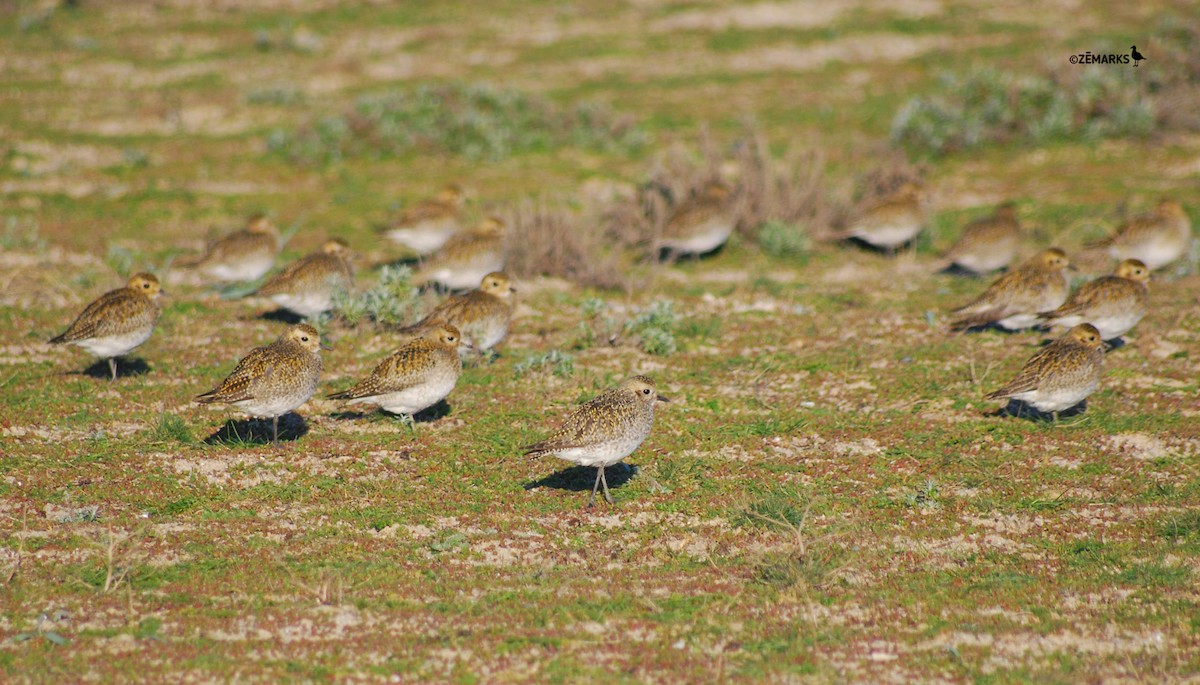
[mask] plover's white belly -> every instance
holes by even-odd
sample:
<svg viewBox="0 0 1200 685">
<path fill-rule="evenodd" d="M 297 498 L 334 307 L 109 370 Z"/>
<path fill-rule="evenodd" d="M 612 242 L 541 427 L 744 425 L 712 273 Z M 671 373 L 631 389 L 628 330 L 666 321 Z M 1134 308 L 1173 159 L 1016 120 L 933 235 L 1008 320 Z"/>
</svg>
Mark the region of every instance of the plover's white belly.
<svg viewBox="0 0 1200 685">
<path fill-rule="evenodd" d="M 483 351 L 490 349 L 500 342 L 506 336 L 509 326 L 508 321 L 497 324 L 482 323 L 469 327 L 469 330 L 463 333 L 470 336 L 469 341 L 476 350 Z"/>
<path fill-rule="evenodd" d="M 981 250 L 963 254 L 953 258 L 953 262 L 960 267 L 976 273 L 984 273 L 993 271 L 1003 268 L 1009 264 L 1015 255 L 1015 249 L 1001 247 L 993 250 Z"/>
<path fill-rule="evenodd" d="M 1119 337 L 1130 330 L 1143 318 L 1144 314 L 1139 312 L 1125 312 L 1119 314 L 1099 316 L 1088 319 L 1089 323 L 1096 327 L 1100 334 L 1102 340 L 1111 340 Z"/>
<path fill-rule="evenodd" d="M 1023 401 L 1042 412 L 1052 412 L 1061 411 L 1077 405 L 1097 390 L 1099 383 L 1095 378 L 1084 385 L 1070 388 L 1059 388 L 1051 390 L 1039 389 L 1013 395 L 1013 398 Z"/>
<path fill-rule="evenodd" d="M 326 288 L 303 293 L 280 293 L 270 296 L 270 299 L 280 306 L 306 318 L 314 317 L 332 308 L 332 292 Z"/>
<path fill-rule="evenodd" d="M 693 254 L 703 254 L 714 250 L 726 242 L 731 234 L 734 227 L 732 220 L 721 217 L 716 217 L 695 228 L 690 236 L 665 238 L 660 241 L 660 246 L 682 253 Z"/>
<path fill-rule="evenodd" d="M 584 466 L 594 467 L 611 465 L 621 461 L 635 451 L 645 439 L 649 432 L 648 428 L 645 432 L 639 431 L 618 439 L 597 443 L 587 447 L 567 449 L 554 452 L 552 456 Z"/>
<path fill-rule="evenodd" d="M 147 326 L 145 329 L 123 334 L 92 338 L 76 341 L 72 343 L 94 355 L 101 358 L 109 358 L 123 355 L 144 343 L 150 336 L 153 330 L 153 326 Z"/>
<path fill-rule="evenodd" d="M 443 267 L 436 269 L 430 273 L 429 280 L 438 282 L 450 290 L 465 290 L 477 287 L 485 276 L 491 272 L 503 270 L 505 260 L 503 255 L 485 255 L 465 262 L 457 266 L 451 267 Z"/>
<path fill-rule="evenodd" d="M 914 220 L 908 221 L 901 221 L 897 220 L 879 224 L 870 228 L 864 227 L 857 227 L 851 230 L 851 235 L 878 247 L 893 248 L 904 244 L 915 238 L 921 227 L 920 222 Z"/>
<path fill-rule="evenodd" d="M 242 259 L 207 265 L 203 270 L 204 274 L 214 280 L 225 282 L 242 281 L 253 281 L 265 275 L 272 267 L 275 257 L 271 253 L 261 255 L 249 255 Z"/>
<path fill-rule="evenodd" d="M 1178 236 L 1166 235 L 1140 244 L 1113 248 L 1112 253 L 1118 259 L 1139 259 L 1151 270 L 1155 270 L 1173 262 L 1183 256 L 1189 246 L 1189 236 Z"/>
<path fill-rule="evenodd" d="M 457 230 L 458 226 L 456 221 L 447 219 L 422 221 L 411 227 L 391 229 L 384 233 L 387 238 L 411 249 L 421 255 L 426 255 L 434 252 L 444 246 Z"/>
<path fill-rule="evenodd" d="M 1001 319 L 996 324 L 1007 330 L 1019 330 L 1031 327 L 1039 323 L 1039 319 L 1036 313 L 1020 313 Z"/>
<path fill-rule="evenodd" d="M 356 399 L 350 402 L 358 402 L 375 404 L 389 413 L 409 415 L 419 412 L 437 403 L 448 396 L 455 386 L 458 378 L 451 374 L 446 374 L 446 378 L 440 378 L 400 391 Z"/>
<path fill-rule="evenodd" d="M 260 399 L 256 398 L 232 403 L 236 407 L 240 409 L 250 416 L 256 418 L 274 418 L 291 412 L 305 403 L 315 390 L 315 384 L 312 390 L 306 394 L 294 393 L 268 399 Z"/>
</svg>

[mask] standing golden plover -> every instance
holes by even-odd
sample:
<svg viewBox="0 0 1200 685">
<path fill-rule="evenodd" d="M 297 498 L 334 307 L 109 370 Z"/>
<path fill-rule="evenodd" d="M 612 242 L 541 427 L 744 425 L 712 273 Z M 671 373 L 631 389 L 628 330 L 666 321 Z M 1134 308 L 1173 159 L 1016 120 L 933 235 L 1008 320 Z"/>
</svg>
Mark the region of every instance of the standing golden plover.
<svg viewBox="0 0 1200 685">
<path fill-rule="evenodd" d="M 329 395 L 330 399 L 346 400 L 350 403 L 366 403 L 376 405 L 388 412 L 401 415 L 411 424 L 413 415 L 443 400 L 454 389 L 462 370 L 462 364 L 458 351 L 459 346 L 466 346 L 459 331 L 451 325 L 443 323 L 430 328 L 424 336 L 408 343 L 379 363 L 369 375 L 347 390 Z"/>
<path fill-rule="evenodd" d="M 1114 259 L 1139 259 L 1149 270 L 1156 270 L 1184 256 L 1190 248 L 1192 240 L 1191 221 L 1181 204 L 1173 200 L 1165 199 L 1160 201 L 1152 212 L 1134 217 L 1120 226 L 1115 233 L 1088 247 L 1105 248 Z"/>
<path fill-rule="evenodd" d="M 707 182 L 699 194 L 686 200 L 676 207 L 666 221 L 661 235 L 654 246 L 657 253 L 666 253 L 671 256 L 688 255 L 698 256 L 715 250 L 726 242 L 734 230 L 736 222 L 731 201 L 732 189 L 721 180 Z"/>
<path fill-rule="evenodd" d="M 162 292 L 158 278 L 151 273 L 135 273 L 124 287 L 107 292 L 88 305 L 66 331 L 50 340 L 51 344 L 73 344 L 108 362 L 112 380 L 116 381 L 117 373 L 115 358 L 126 354 L 146 341 L 150 336 L 162 311 L 156 300 Z"/>
<path fill-rule="evenodd" d="M 464 195 L 462 188 L 456 184 L 450 184 L 444 188 L 433 198 L 422 201 L 407 210 L 382 231 L 387 238 L 411 249 L 421 256 L 428 255 L 442 248 L 453 235 L 460 230 L 460 218 Z"/>
<path fill-rule="evenodd" d="M 564 423 L 545 440 L 525 447 L 525 454 L 536 456 L 550 455 L 587 467 L 596 467 L 598 472 L 587 506 L 594 505 L 598 488 L 603 484 L 603 496 L 608 503 L 613 503 L 605 478 L 605 467 L 620 462 L 637 449 L 650 433 L 653 423 L 656 401 L 669 402 L 668 398 L 658 394 L 654 380 L 640 375 L 629 378 L 583 405 L 568 417 Z"/>
<path fill-rule="evenodd" d="M 456 235 L 448 241 L 442 249 L 419 268 L 412 281 L 417 285 L 436 283 L 449 290 L 466 290 L 474 287 L 489 273 L 503 270 L 507 255 L 504 243 L 505 222 L 497 217 L 490 217 L 482 222 L 473 230 Z"/>
<path fill-rule="evenodd" d="M 1059 248 L 1051 248 L 1041 252 L 1018 268 L 1005 274 L 992 283 L 980 296 L 968 304 L 953 311 L 955 318 L 951 325 L 954 330 L 962 330 L 994 323 L 1007 330 L 1017 330 L 1034 326 L 1039 322 L 1038 314 L 1059 307 L 1066 299 L 1070 290 L 1066 270 L 1069 264 L 1066 254 Z"/>
<path fill-rule="evenodd" d="M 1099 388 L 1105 346 L 1098 330 L 1090 324 L 1081 324 L 1072 328 L 1061 338 L 1054 341 L 1042 349 L 1027 361 L 1015 379 L 1001 388 L 987 395 L 987 399 L 1016 399 L 1042 412 L 1051 412 L 1056 422 L 1059 412 L 1079 404 Z"/>
<path fill-rule="evenodd" d="M 1052 311 L 1041 314 L 1040 318 L 1049 324 L 1070 327 L 1083 323 L 1090 323 L 1097 329 L 1103 340 L 1113 340 L 1123 335 L 1135 326 L 1147 313 L 1149 292 L 1147 282 L 1150 276 L 1148 268 L 1140 260 L 1126 259 L 1119 264 L 1114 275 L 1105 276 L 1086 283 L 1074 292 L 1063 305 Z"/>
<path fill-rule="evenodd" d="M 335 238 L 326 241 L 320 249 L 288 265 L 285 269 L 268 280 L 257 292 L 257 296 L 267 297 L 280 306 L 306 318 L 311 318 L 331 309 L 333 296 L 337 292 L 350 289 L 353 285 L 354 274 L 349 247 L 344 241 Z"/>
<path fill-rule="evenodd" d="M 862 208 L 845 229 L 834 234 L 835 239 L 857 239 L 877 248 L 885 250 L 889 255 L 894 255 L 896 249 L 913 240 L 921 230 L 925 222 L 924 199 L 920 184 L 909 181 L 893 192 Z"/>
<path fill-rule="evenodd" d="M 278 230 L 268 217 L 259 215 L 251 218 L 245 228 L 231 233 L 210 244 L 205 252 L 192 266 L 207 278 L 219 282 L 253 281 L 265 275 L 271 268 L 282 246 Z"/>
<path fill-rule="evenodd" d="M 1014 202 L 1008 201 L 998 206 L 992 215 L 968 223 L 956 243 L 944 253 L 940 270 L 955 266 L 965 271 L 976 274 L 986 273 L 1007 267 L 1015 256 L 1019 245 L 1021 229 Z"/>
<path fill-rule="evenodd" d="M 451 296 L 416 324 L 400 331 L 402 335 L 421 335 L 431 328 L 443 323 L 450 324 L 463 333 L 463 340 L 479 352 L 489 350 L 501 341 L 508 332 L 514 308 L 513 295 L 515 288 L 505 272 L 492 272 L 483 278 L 479 288 L 463 295 Z"/>
<path fill-rule="evenodd" d="M 278 419 L 304 404 L 315 392 L 322 367 L 320 335 L 310 324 L 298 324 L 291 327 L 273 343 L 254 349 L 239 361 L 233 372 L 216 388 L 197 397 L 199 403 L 225 403 L 239 408 L 252 418 L 272 418 L 273 443 L 278 443 Z"/>
</svg>

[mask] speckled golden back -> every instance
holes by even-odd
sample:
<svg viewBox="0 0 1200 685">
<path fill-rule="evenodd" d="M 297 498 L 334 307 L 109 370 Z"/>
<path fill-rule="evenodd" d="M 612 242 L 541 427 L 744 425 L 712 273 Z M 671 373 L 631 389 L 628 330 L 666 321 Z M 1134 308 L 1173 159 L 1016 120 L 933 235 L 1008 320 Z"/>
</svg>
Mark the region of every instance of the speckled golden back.
<svg viewBox="0 0 1200 685">
<path fill-rule="evenodd" d="M 422 336 L 409 342 L 380 362 L 369 375 L 347 390 L 329 395 L 329 399 L 355 399 L 399 391 L 425 381 L 430 373 L 440 371 L 450 373 L 456 376 L 461 373 L 462 363 L 457 351 L 461 341 L 461 335 L 458 329 L 448 324 L 439 324 L 424 332 Z"/>
</svg>

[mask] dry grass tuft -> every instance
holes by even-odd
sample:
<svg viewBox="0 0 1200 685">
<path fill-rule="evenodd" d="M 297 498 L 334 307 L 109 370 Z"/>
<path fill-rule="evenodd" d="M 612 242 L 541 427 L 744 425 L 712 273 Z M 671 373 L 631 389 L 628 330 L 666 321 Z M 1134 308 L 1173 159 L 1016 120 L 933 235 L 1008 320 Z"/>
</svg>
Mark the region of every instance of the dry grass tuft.
<svg viewBox="0 0 1200 685">
<path fill-rule="evenodd" d="M 736 186 L 735 209 L 738 234 L 752 242 L 761 243 L 760 229 L 770 223 L 785 225 L 801 235 L 813 227 L 827 225 L 842 211 L 833 196 L 826 174 L 825 158 L 819 151 L 808 149 L 788 149 L 779 160 L 772 156 L 765 135 L 752 124 L 747 124 L 741 134 L 727 146 L 720 145 L 708 131 L 703 131 L 695 147 L 677 144 L 655 160 L 647 179 L 634 197 L 614 203 L 605 213 L 606 230 L 615 243 L 648 252 L 676 206 L 700 193 L 710 181 L 722 179 Z"/>
<path fill-rule="evenodd" d="M 561 203 L 542 198 L 534 200 L 524 200 L 501 212 L 509 228 L 510 249 L 506 269 L 518 278 L 546 275 L 560 277 L 585 286 L 630 291 L 633 285 L 621 263 L 620 244 L 611 242 L 599 222 L 589 218 L 589 211 L 575 212 Z"/>
</svg>

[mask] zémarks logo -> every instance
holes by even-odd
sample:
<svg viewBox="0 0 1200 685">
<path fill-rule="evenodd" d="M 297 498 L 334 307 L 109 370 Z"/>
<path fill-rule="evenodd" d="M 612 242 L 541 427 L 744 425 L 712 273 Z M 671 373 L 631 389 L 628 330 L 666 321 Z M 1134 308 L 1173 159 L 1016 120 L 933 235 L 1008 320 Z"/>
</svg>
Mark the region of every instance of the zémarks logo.
<svg viewBox="0 0 1200 685">
<path fill-rule="evenodd" d="M 1137 49 L 1136 46 L 1131 46 L 1131 50 L 1129 54 L 1098 53 L 1094 54 L 1089 51 L 1084 53 L 1076 54 L 1072 54 L 1069 58 L 1070 64 L 1128 64 L 1132 62 L 1134 68 L 1138 66 L 1139 61 L 1146 59 Z"/>
</svg>

